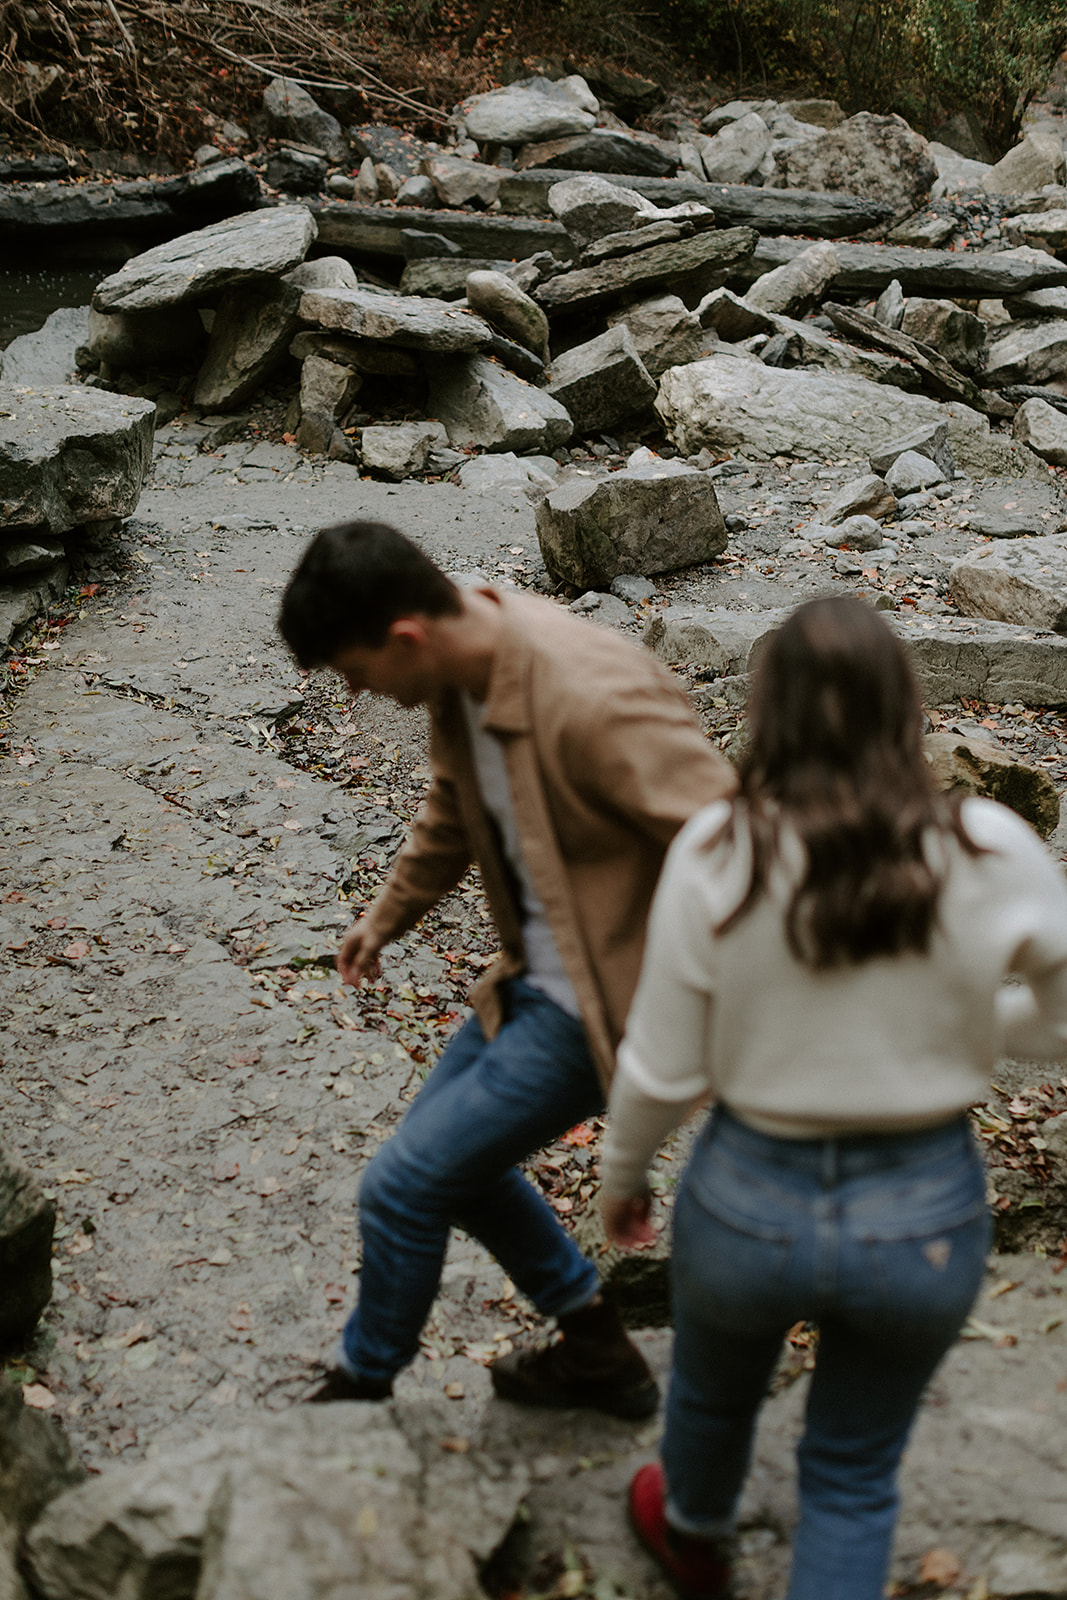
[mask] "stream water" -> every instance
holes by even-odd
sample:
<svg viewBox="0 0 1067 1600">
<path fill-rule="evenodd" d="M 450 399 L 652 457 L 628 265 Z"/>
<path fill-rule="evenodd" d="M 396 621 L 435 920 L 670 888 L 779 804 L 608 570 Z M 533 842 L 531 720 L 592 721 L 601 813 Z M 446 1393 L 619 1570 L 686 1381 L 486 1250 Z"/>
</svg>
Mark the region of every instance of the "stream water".
<svg viewBox="0 0 1067 1600">
<path fill-rule="evenodd" d="M 67 266 L 36 266 L 0 267 L 0 349 L 5 348 L 17 336 L 40 329 L 52 311 L 60 307 L 87 305 L 96 285 L 107 273 L 115 270 L 114 264 L 94 266 L 79 263 Z"/>
</svg>

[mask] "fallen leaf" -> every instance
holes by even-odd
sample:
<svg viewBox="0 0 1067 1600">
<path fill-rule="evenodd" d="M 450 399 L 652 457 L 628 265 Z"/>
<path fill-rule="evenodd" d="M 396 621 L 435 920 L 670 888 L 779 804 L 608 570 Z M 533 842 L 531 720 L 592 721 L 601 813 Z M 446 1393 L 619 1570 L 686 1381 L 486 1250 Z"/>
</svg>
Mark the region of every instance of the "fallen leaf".
<svg viewBox="0 0 1067 1600">
<path fill-rule="evenodd" d="M 62 951 L 63 956 L 70 960 L 74 961 L 81 960 L 91 952 L 91 945 L 84 941 L 75 941 Z"/>
<path fill-rule="evenodd" d="M 581 1148 L 587 1147 L 596 1141 L 596 1130 L 587 1123 L 580 1123 L 562 1136 L 561 1143 Z"/>
<path fill-rule="evenodd" d="M 920 1582 L 925 1583 L 932 1583 L 942 1588 L 947 1588 L 958 1581 L 963 1569 L 959 1557 L 948 1548 L 933 1548 L 924 1555 L 920 1564 Z"/>
<path fill-rule="evenodd" d="M 250 1308 L 247 1304 L 242 1303 L 229 1313 L 227 1319 L 229 1326 L 238 1331 L 247 1331 L 254 1326 L 254 1316 Z"/>
<path fill-rule="evenodd" d="M 240 1171 L 240 1165 L 236 1160 L 226 1161 L 220 1159 L 215 1164 L 212 1170 L 212 1180 L 218 1182 L 226 1182 L 238 1178 Z"/>
<path fill-rule="evenodd" d="M 262 1197 L 267 1197 L 276 1193 L 281 1189 L 281 1183 L 277 1177 L 270 1175 L 264 1175 L 257 1180 L 253 1187 L 255 1192 Z"/>
<path fill-rule="evenodd" d="M 48 920 L 46 925 L 51 928 L 59 930 L 65 929 L 67 924 L 67 917 L 56 917 Z"/>
<path fill-rule="evenodd" d="M 118 1348 L 127 1348 L 148 1337 L 150 1330 L 146 1319 L 141 1319 L 130 1327 L 127 1331 L 118 1338 L 117 1342 Z"/>
<path fill-rule="evenodd" d="M 460 1437 L 444 1437 L 439 1442 L 440 1448 L 447 1452 L 457 1454 L 467 1454 L 470 1448 L 470 1440 Z"/>
<path fill-rule="evenodd" d="M 26 1405 L 36 1409 L 47 1410 L 53 1408 L 56 1404 L 56 1399 L 52 1392 L 43 1385 L 39 1384 L 23 1384 L 22 1389 L 23 1400 Z"/>
<path fill-rule="evenodd" d="M 220 1247 L 213 1255 L 208 1258 L 208 1264 L 216 1266 L 225 1266 L 231 1263 L 233 1258 L 232 1253 L 226 1247 Z"/>
<path fill-rule="evenodd" d="M 444 1394 L 451 1399 L 462 1399 L 465 1395 L 465 1387 L 463 1383 L 457 1381 L 448 1383 L 444 1387 Z"/>
</svg>

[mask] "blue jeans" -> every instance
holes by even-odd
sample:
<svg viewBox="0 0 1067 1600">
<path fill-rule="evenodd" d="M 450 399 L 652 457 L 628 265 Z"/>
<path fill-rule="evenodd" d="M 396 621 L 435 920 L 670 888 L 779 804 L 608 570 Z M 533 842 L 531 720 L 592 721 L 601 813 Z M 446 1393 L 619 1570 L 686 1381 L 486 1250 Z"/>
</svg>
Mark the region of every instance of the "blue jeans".
<svg viewBox="0 0 1067 1600">
<path fill-rule="evenodd" d="M 552 1208 L 514 1165 L 579 1122 L 603 1110 L 604 1098 L 582 1024 L 521 978 L 505 985 L 506 1021 L 495 1038 L 487 1040 L 476 1017 L 471 1017 L 451 1040 L 395 1134 L 372 1159 L 363 1173 L 359 1195 L 362 1254 L 359 1300 L 344 1329 L 339 1360 L 351 1376 L 388 1379 L 413 1358 L 437 1290 L 450 1228 L 454 1223 L 482 1242 L 542 1314 L 555 1317 L 584 1305 L 598 1292 L 598 1274 L 561 1226 Z"/>
<path fill-rule="evenodd" d="M 788 1328 L 802 1319 L 819 1322 L 820 1342 L 798 1457 L 800 1512 L 787 1600 L 882 1600 L 897 1509 L 896 1472 L 924 1387 L 963 1324 L 980 1286 L 990 1235 L 982 1162 L 964 1120 L 916 1133 L 819 1140 L 787 1140 L 760 1134 L 719 1108 L 701 1135 L 681 1184 L 674 1215 L 673 1283 L 675 1346 L 663 1447 L 669 1521 L 683 1531 L 710 1536 L 728 1532 L 747 1469 L 756 1414 Z"/>
</svg>

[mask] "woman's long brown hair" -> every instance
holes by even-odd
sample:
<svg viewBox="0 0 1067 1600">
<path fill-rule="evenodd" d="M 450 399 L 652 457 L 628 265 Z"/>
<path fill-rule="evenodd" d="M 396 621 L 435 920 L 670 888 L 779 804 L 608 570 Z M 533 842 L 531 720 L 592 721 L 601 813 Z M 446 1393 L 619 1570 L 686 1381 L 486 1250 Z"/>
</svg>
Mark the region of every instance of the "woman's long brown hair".
<svg viewBox="0 0 1067 1600">
<path fill-rule="evenodd" d="M 877 956 L 928 950 L 943 874 L 925 848 L 932 828 L 952 834 L 970 854 L 978 851 L 961 826 L 961 795 L 937 793 L 922 751 L 922 699 L 903 646 L 873 609 L 857 598 L 840 597 L 809 602 L 794 612 L 769 640 L 756 672 L 749 708 L 750 742 L 741 770 L 741 793 L 747 804 L 753 851 L 752 877 L 744 899 L 719 930 L 735 925 L 765 890 L 786 823 L 805 847 L 805 869 L 787 910 L 785 932 L 794 955 L 815 970 L 860 963 Z"/>
</svg>

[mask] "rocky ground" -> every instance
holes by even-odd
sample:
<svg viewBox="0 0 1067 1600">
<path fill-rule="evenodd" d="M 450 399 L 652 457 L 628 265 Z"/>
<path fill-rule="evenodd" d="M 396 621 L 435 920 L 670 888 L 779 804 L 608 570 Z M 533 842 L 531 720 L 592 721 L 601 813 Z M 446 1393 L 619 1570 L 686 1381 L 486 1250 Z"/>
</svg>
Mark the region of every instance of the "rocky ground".
<svg viewBox="0 0 1067 1600">
<path fill-rule="evenodd" d="M 6 1038 L 0 1120 L 60 1203 L 56 1297 L 35 1346 L 7 1369 L 36 1404 L 53 1411 L 90 1467 L 160 1458 L 205 1434 L 292 1407 L 307 1390 L 351 1302 L 359 1263 L 352 1203 L 359 1168 L 391 1127 L 464 1007 L 467 986 L 493 947 L 477 885 L 468 882 L 386 957 L 382 982 L 362 996 L 340 988 L 330 964 L 339 931 L 373 891 L 428 778 L 420 716 L 365 702 L 353 710 L 337 683 L 296 673 L 272 631 L 279 592 L 312 529 L 355 512 L 397 521 L 451 570 L 551 591 L 539 554 L 531 502 L 518 487 L 480 494 L 451 482 L 388 484 L 250 432 L 205 455 L 180 418 L 157 434 L 154 474 L 132 522 L 92 556 L 67 613 L 38 628 L 8 664 L 3 788 L 0 1004 Z M 1067 1591 L 1067 1526 L 1049 1484 L 1067 1370 L 1067 1334 L 1056 1311 L 1067 1217 L 1056 1173 L 1056 1116 L 1067 1104 L 1058 1072 L 1013 1063 L 978 1116 L 1005 1238 L 1031 1252 L 991 1262 L 990 1296 L 932 1399 L 913 1455 L 900 1580 L 916 1585 L 924 1554 L 943 1543 L 996 1594 Z M 576 605 L 636 638 L 656 611 L 679 603 L 761 610 L 845 588 L 934 622 L 953 610 L 945 595 L 948 564 L 975 544 L 974 516 L 1006 509 L 1058 530 L 1066 520 L 1058 482 L 955 480 L 894 531 L 875 565 L 791 539 L 863 463 L 734 461 L 711 471 L 731 538 L 717 561 L 649 584 L 643 602 L 578 596 Z M 420 1359 L 398 1385 L 401 1405 L 442 1394 L 454 1409 L 454 1434 L 529 1455 L 536 1478 L 525 1581 L 548 1592 L 660 1594 L 648 1567 L 622 1534 L 620 1485 L 655 1435 L 600 1421 L 527 1419 L 489 1401 L 485 1362 L 532 1326 L 499 1270 L 470 1242 L 456 1239 Z M 789 1528 L 787 1450 L 803 1385 L 787 1384 L 770 1413 L 745 1534 L 746 1594 L 774 1594 Z M 934 724 L 988 735 L 1067 782 L 1067 728 L 1060 713 L 975 703 L 930 709 Z M 580 1129 L 530 1167 L 560 1212 L 587 1229 L 596 1128 Z M 692 670 L 686 676 L 710 733 L 728 748 L 743 735 L 736 687 Z M 621 437 L 593 447 L 613 464 L 641 442 Z M 1015 1542 L 994 1528 L 993 1506 L 1010 1506 Z M 790 1370 L 802 1372 L 811 1339 L 799 1329 Z M 663 1159 L 656 1182 L 666 1197 L 679 1162 Z M 653 1334 L 648 1348 L 665 1360 L 668 1336 Z"/>
</svg>

